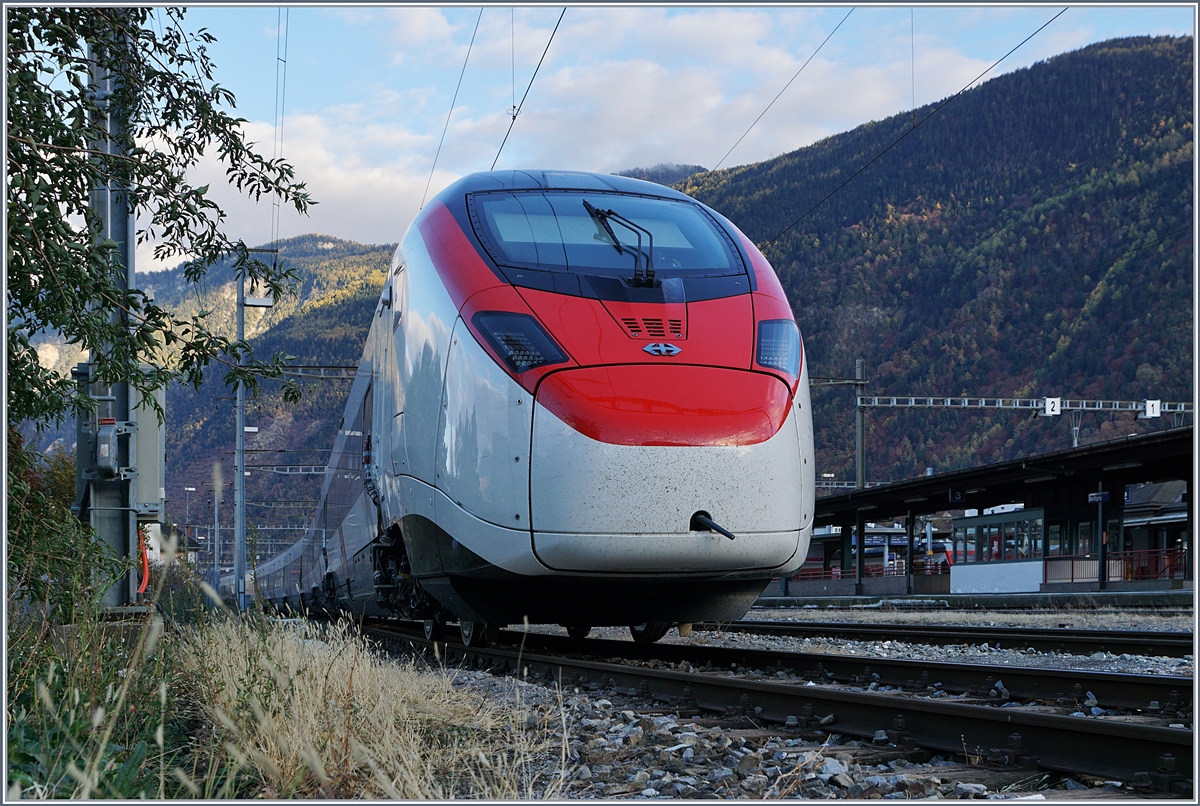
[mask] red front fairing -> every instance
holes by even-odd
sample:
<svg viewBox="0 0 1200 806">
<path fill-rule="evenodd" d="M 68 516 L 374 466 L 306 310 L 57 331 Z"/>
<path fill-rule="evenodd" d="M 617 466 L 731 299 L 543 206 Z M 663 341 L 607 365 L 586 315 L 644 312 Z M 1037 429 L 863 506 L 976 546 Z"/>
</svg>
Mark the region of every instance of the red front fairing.
<svg viewBox="0 0 1200 806">
<path fill-rule="evenodd" d="M 461 311 L 464 302 L 478 292 L 497 287 L 512 288 L 485 262 L 445 205 L 441 203 L 434 203 L 418 218 L 417 225 L 423 241 L 445 287 L 456 307 Z"/>
<path fill-rule="evenodd" d="M 655 304 L 602 300 L 510 285 L 484 259 L 445 204 L 435 203 L 418 219 L 417 226 L 448 293 L 477 340 L 492 354 L 488 341 L 475 332 L 473 316 L 480 311 L 505 311 L 533 315 L 568 356 L 568 361 L 513 374 L 503 360 L 493 354 L 498 364 L 560 419 L 587 436 L 603 442 L 627 445 L 752 445 L 770 438 L 783 424 L 799 378 L 755 362 L 757 322 L 773 319 L 792 319 L 792 312 L 773 269 L 755 246 L 738 232 L 756 280 L 754 292 L 701 301 Z M 675 355 L 654 354 L 645 348 L 665 342 L 679 349 Z"/>
<path fill-rule="evenodd" d="M 711 367 L 636 365 L 590 367 L 557 372 L 544 379 L 538 391 L 537 401 L 578 432 L 595 440 L 611 444 L 646 446 L 740 446 L 760 444 L 775 435 L 786 419 L 790 402 L 789 389 L 777 379 L 766 374 Z"/>
</svg>

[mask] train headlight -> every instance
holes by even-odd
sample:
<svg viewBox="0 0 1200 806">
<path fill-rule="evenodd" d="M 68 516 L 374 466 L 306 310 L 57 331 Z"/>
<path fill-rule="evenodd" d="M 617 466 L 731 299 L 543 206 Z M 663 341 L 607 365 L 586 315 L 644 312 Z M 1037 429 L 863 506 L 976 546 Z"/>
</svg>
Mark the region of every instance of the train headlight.
<svg viewBox="0 0 1200 806">
<path fill-rule="evenodd" d="M 493 349 L 508 365 L 515 374 L 540 366 L 565 362 L 569 359 L 534 317 L 524 314 L 494 311 L 477 313 L 472 320 L 475 327 Z"/>
<path fill-rule="evenodd" d="M 759 365 L 776 369 L 787 373 L 794 377 L 799 377 L 800 346 L 798 329 L 793 321 L 788 319 L 759 321 L 757 338 L 756 361 Z"/>
</svg>

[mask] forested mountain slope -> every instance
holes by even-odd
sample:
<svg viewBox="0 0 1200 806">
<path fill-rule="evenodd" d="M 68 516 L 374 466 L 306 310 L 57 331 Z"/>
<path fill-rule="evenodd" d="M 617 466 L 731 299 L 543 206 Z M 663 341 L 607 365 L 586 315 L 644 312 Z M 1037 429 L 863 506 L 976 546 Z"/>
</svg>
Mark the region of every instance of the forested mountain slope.
<svg viewBox="0 0 1200 806">
<path fill-rule="evenodd" d="M 265 313 L 247 309 L 247 335 L 257 357 L 268 358 L 276 352 L 295 356 L 294 365 L 356 366 L 395 245 L 369 246 L 320 235 L 307 235 L 278 242 L 279 256 L 298 273 L 297 298 L 287 298 Z M 284 403 L 280 382 L 267 380 L 256 398 L 248 397 L 246 423 L 259 431 L 247 435 L 248 501 L 314 500 L 319 492 L 321 475 L 282 475 L 253 468 L 257 465 L 324 465 L 338 429 L 350 381 L 305 381 L 300 404 Z M 173 386 L 167 395 L 167 480 L 171 514 L 182 521 L 181 490 L 186 486 L 196 487 L 205 503 L 213 462 L 221 460 L 226 480 L 224 523 L 231 523 L 231 466 L 235 434 L 232 392 L 224 384 L 219 370 L 210 372 L 199 392 L 188 386 Z M 188 293 L 175 276 L 155 276 L 157 299 L 183 307 L 205 305 L 231 329 L 236 289 L 231 267 L 222 266 L 208 274 L 206 294 Z M 258 504 L 249 506 L 248 517 L 258 523 L 308 522 L 309 509 L 277 510 Z M 211 504 L 202 522 L 211 522 Z"/>
<path fill-rule="evenodd" d="M 801 326 L 813 376 L 851 377 L 855 358 L 865 358 L 872 394 L 1059 396 L 1071 398 L 1192 400 L 1193 40 L 1167 37 L 1114 40 L 1071 52 L 991 80 L 961 95 L 913 130 L 938 104 L 868 124 L 763 163 L 695 175 L 675 186 L 724 213 L 759 244 L 780 273 Z M 1019 415 L 874 409 L 868 414 L 869 479 L 892 479 L 1070 446 L 1066 418 L 1023 419 Z M 813 392 L 819 470 L 853 479 L 853 397 L 844 387 Z M 1169 425 L 1085 414 L 1081 443 Z M 821 205 L 823 199 L 899 138 L 901 142 Z"/>
</svg>

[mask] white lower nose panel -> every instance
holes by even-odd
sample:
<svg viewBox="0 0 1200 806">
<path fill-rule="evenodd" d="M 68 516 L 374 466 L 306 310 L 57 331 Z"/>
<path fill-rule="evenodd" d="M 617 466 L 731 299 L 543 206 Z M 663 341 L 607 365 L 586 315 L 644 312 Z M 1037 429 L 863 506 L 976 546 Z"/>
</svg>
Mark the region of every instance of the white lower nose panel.
<svg viewBox="0 0 1200 806">
<path fill-rule="evenodd" d="M 762 534 L 790 532 L 801 528 L 801 460 L 794 409 L 776 435 L 762 443 L 745 446 L 628 446 L 598 442 L 575 430 L 539 404 L 535 407 L 530 489 L 532 529 L 537 533 L 650 536 L 687 534 L 693 513 L 704 510 L 716 523 L 734 533 Z"/>
<path fill-rule="evenodd" d="M 797 552 L 800 531 L 741 534 L 733 541 L 716 533 L 702 532 L 628 535 L 534 533 L 534 554 L 547 567 L 563 571 L 621 573 L 722 572 L 774 568 L 783 565 Z"/>
</svg>

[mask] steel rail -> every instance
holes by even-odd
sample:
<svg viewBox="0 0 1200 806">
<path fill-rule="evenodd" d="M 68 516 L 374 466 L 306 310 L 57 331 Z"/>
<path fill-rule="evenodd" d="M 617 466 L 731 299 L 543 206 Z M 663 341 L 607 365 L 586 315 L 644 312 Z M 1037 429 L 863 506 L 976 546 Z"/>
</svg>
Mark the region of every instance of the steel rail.
<svg viewBox="0 0 1200 806">
<path fill-rule="evenodd" d="M 1102 651 L 1118 654 L 1132 654 L 1180 657 L 1194 653 L 1194 632 L 1173 632 L 1080 630 L 1071 628 L 1035 629 L 1000 627 L 984 627 L 826 622 L 737 621 L 724 624 L 707 623 L 694 625 L 697 630 L 742 632 L 766 635 L 811 637 L 818 636 L 856 640 L 892 640 L 924 644 L 990 644 L 1013 648 L 1086 654 Z"/>
<path fill-rule="evenodd" d="M 430 641 L 392 629 L 364 628 L 365 632 L 387 642 L 429 649 L 436 644 L 440 658 L 487 663 L 495 671 L 543 677 L 576 688 L 614 688 L 620 692 L 677 705 L 681 710 L 698 709 L 746 717 L 755 723 L 776 723 L 786 731 L 789 723 L 803 730 L 819 730 L 869 738 L 885 736 L 890 743 L 958 754 L 969 753 L 1016 766 L 1036 766 L 1061 772 L 1133 780 L 1166 767 L 1177 767 L 1177 779 L 1192 778 L 1193 731 L 1186 729 L 1031 712 L 1025 709 L 984 707 L 937 699 L 913 698 L 819 686 L 804 687 L 789 684 L 535 654 L 521 648 L 499 647 L 468 648 L 457 644 Z"/>
<path fill-rule="evenodd" d="M 709 664 L 714 670 L 741 667 L 770 675 L 786 669 L 803 678 L 823 683 L 868 687 L 873 682 L 923 694 L 938 688 L 949 693 L 963 693 L 988 700 L 999 683 L 1013 700 L 1046 702 L 1077 710 L 1083 708 L 1089 692 L 1096 696 L 1099 707 L 1168 715 L 1190 706 L 1194 680 L 1190 676 L 1150 675 L 959 662 L 917 660 L 821 653 L 797 653 L 778 650 L 715 647 L 699 644 L 658 643 L 647 646 L 625 641 L 594 639 L 577 641 L 561 636 L 531 633 L 524 635 L 524 646 L 529 650 L 607 658 L 618 657 L 633 660 L 658 660 L 677 664 L 685 662 L 697 669 Z M 521 633 L 501 632 L 506 643 L 518 643 Z"/>
</svg>

